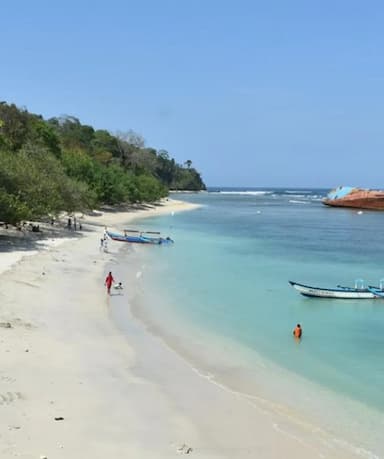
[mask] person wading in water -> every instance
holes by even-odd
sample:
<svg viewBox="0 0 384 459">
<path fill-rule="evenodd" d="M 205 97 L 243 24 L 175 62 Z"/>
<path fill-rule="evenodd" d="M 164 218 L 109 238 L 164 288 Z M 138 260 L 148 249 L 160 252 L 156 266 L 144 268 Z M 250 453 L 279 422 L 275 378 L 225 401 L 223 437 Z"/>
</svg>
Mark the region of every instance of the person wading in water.
<svg viewBox="0 0 384 459">
<path fill-rule="evenodd" d="M 293 331 L 293 336 L 297 339 L 301 339 L 302 335 L 302 329 L 300 324 L 297 324 L 297 325 Z"/>
</svg>

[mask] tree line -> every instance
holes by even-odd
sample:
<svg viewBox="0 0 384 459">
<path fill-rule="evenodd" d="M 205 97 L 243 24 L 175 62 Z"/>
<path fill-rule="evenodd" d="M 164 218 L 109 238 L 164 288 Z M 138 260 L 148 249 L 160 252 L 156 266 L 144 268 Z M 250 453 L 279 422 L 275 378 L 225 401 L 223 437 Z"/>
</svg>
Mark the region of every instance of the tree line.
<svg viewBox="0 0 384 459">
<path fill-rule="evenodd" d="M 0 101 L 0 221 L 15 224 L 23 220 L 36 220 L 48 216 L 55 216 L 62 212 L 86 211 L 106 204 L 111 205 L 127 203 L 154 202 L 168 195 L 169 190 L 192 190 L 197 191 L 206 189 L 199 172 L 192 166 L 192 161 L 188 160 L 182 165 L 177 163 L 165 150 L 157 150 L 146 146 L 143 138 L 132 131 L 113 135 L 107 130 L 94 129 L 92 126 L 81 124 L 77 118 L 71 116 L 57 117 L 46 120 L 40 115 L 31 113 L 12 104 Z"/>
</svg>

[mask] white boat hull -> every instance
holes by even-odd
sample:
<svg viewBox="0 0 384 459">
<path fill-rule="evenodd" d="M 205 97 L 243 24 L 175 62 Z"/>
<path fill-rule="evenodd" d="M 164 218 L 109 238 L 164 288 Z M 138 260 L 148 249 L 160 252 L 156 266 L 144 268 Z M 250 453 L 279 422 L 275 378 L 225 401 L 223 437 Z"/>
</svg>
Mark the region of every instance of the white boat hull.
<svg viewBox="0 0 384 459">
<path fill-rule="evenodd" d="M 372 288 L 368 289 L 369 288 L 358 289 L 345 287 L 341 287 L 332 289 L 313 287 L 300 284 L 295 282 L 289 281 L 292 286 L 303 295 L 309 297 L 333 298 L 348 299 L 373 299 L 378 298 L 384 295 L 380 292 L 375 293 Z"/>
</svg>

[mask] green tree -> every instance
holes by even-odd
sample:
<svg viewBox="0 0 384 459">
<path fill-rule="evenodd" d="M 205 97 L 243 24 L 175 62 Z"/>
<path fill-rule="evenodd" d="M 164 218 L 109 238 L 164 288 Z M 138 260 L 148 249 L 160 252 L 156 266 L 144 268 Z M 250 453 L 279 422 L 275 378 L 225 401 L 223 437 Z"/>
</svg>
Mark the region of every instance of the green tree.
<svg viewBox="0 0 384 459">
<path fill-rule="evenodd" d="M 19 197 L 11 194 L 7 192 L 4 188 L 0 187 L 0 217 L 1 221 L 11 224 L 16 224 L 21 221 L 29 218 L 31 214 L 29 209 L 25 203 L 21 201 Z"/>
<path fill-rule="evenodd" d="M 1 122 L 0 133 L 0 145 L 2 145 L 8 149 L 16 152 L 22 146 L 26 139 L 28 131 L 28 111 L 18 109 L 16 105 L 13 104 L 9 105 L 4 102 L 0 103 L 0 118 Z"/>
<path fill-rule="evenodd" d="M 183 164 L 187 167 L 179 166 L 166 150 L 157 150 L 145 146 L 144 137 L 131 130 L 114 135 L 106 130 L 95 130 L 92 126 L 84 125 L 76 118 L 71 116 L 52 118 L 47 121 L 41 116 L 19 108 L 15 105 L 0 101 L 0 220 L 15 222 L 24 218 L 36 218 L 65 211 L 82 210 L 105 203 L 114 204 L 129 202 L 155 201 L 168 194 L 168 188 L 200 190 L 205 187 L 200 175 L 192 166 L 192 161 L 188 160 Z"/>
</svg>

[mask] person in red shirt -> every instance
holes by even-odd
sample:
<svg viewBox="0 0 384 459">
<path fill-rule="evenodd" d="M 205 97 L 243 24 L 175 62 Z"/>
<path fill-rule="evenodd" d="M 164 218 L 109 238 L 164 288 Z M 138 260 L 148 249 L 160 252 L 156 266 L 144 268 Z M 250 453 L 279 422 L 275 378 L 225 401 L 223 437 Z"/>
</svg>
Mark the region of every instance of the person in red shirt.
<svg viewBox="0 0 384 459">
<path fill-rule="evenodd" d="M 114 281 L 114 280 L 113 276 L 111 272 L 109 272 L 105 280 L 105 284 L 107 288 L 107 293 L 110 294 L 111 287 Z"/>
</svg>

